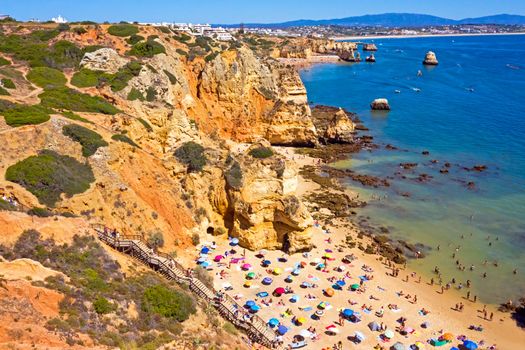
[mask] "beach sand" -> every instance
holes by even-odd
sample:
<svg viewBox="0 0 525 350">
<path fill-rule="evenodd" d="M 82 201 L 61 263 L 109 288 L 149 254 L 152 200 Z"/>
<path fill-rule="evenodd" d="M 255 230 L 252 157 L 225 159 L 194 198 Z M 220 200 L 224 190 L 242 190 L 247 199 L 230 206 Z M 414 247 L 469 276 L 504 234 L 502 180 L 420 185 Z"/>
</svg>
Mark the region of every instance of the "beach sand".
<svg viewBox="0 0 525 350">
<path fill-rule="evenodd" d="M 285 346 L 290 343 L 294 335 L 309 327 L 314 327 L 320 339 L 314 341 L 308 340 L 308 349 L 320 349 L 331 347 L 341 340 L 344 349 L 372 349 L 377 343 L 387 349 L 398 341 L 408 346 L 418 341 L 424 343 L 426 349 L 433 348 L 426 340 L 437 338 L 443 333 L 450 332 L 456 337 L 461 334 L 476 342 L 484 341 L 483 350 L 496 343 L 497 349 L 521 349 L 525 343 L 525 331 L 517 327 L 515 321 L 510 318 L 510 314 L 498 312 L 493 305 L 486 306 L 487 314 L 495 313 L 492 322 L 483 318 L 483 304 L 464 299 L 466 288 L 460 293 L 455 289 L 446 290 L 442 295 L 440 286 L 430 284 L 428 278 L 423 278 L 419 283 L 419 276 L 399 265 L 401 270 L 398 277 L 391 277 L 392 271 L 380 256 L 366 254 L 357 248 L 347 248 L 343 241 L 349 233 L 357 242 L 358 229 L 345 222 L 334 220 L 333 224 L 324 226 L 327 230 L 320 229 L 326 223 L 320 222 L 313 240 L 315 247 L 306 258 L 300 253 L 289 256 L 287 262 L 277 261 L 284 253 L 280 251 L 268 251 L 264 258 L 272 262 L 269 268 L 261 267 L 261 258 L 256 257 L 257 252 L 252 252 L 236 246 L 236 258 L 245 253 L 245 259 L 240 263 L 221 266 L 213 262 L 212 272 L 216 289 L 224 290 L 225 282 L 234 288 L 226 292 L 231 296 L 237 296 L 239 304 L 244 305 L 247 300 L 254 300 L 261 308 L 257 315 L 266 321 L 274 317 L 289 329 L 283 340 Z M 373 321 L 383 324 L 396 334 L 390 342 L 383 342 L 379 337 L 381 332 L 372 332 L 366 325 Z M 333 277 L 340 280 L 347 272 L 350 277 L 345 279 L 346 284 L 341 291 L 337 290 L 332 297 L 323 296 L 323 291 L 334 284 L 326 279 Z M 211 258 L 232 248 L 227 239 L 207 236 L 207 243 L 216 242 L 217 248 L 210 254 Z M 339 310 L 349 308 L 361 315 L 361 322 L 355 323 L 346 320 L 343 326 L 339 325 Z M 318 160 L 301 155 L 293 155 L 290 149 L 275 148 L 285 156 L 292 157 L 299 165 L 316 164 Z M 328 263 L 325 273 L 309 263 L 325 254 L 325 249 L 332 250 L 332 258 Z M 318 189 L 319 185 L 300 177 L 298 193 L 300 197 Z M 347 287 L 360 281 L 359 276 L 372 275 L 373 279 L 363 283 L 366 292 L 348 291 Z M 320 320 L 313 320 L 311 316 L 321 301 L 331 303 Z M 407 325 L 416 331 L 405 337 L 398 332 L 401 325 L 397 320 L 405 316 Z M 302 262 L 308 263 L 289 284 L 283 280 L 291 274 L 293 267 Z M 302 326 L 292 325 L 292 316 L 282 316 L 289 308 L 295 317 L 305 317 L 306 321 Z M 290 287 L 294 292 L 278 297 L 271 296 L 276 287 Z M 362 343 L 354 344 L 348 338 L 356 331 L 361 332 L 366 338 Z M 255 272 L 257 276 L 253 281 L 250 288 L 243 287 L 248 272 Z M 325 328 L 333 323 L 339 330 L 339 334 L 333 335 L 325 334 Z M 342 263 L 342 257 L 352 253 L 358 258 L 350 264 Z M 317 288 L 299 288 L 303 281 L 318 284 Z M 273 277 L 273 283 L 267 287 L 260 282 L 267 276 Z M 259 299 L 256 294 L 263 291 L 269 292 L 269 297 Z M 243 263 L 249 263 L 253 267 L 248 271 L 240 270 Z M 464 303 L 464 310 L 460 312 L 452 309 L 459 303 Z M 467 329 L 471 325 L 484 327 L 482 332 Z M 462 342 L 455 340 L 442 348 L 447 349 Z M 281 268 L 283 273 L 275 276 L 269 270 Z M 377 317 L 375 313 L 383 306 L 385 316 Z M 388 304 L 397 304 L 398 311 L 389 310 Z M 262 304 L 263 300 L 273 299 L 270 307 Z M 297 295 L 300 299 L 293 304 L 290 300 L 292 295 Z M 373 307 L 371 312 L 363 311 L 362 305 Z M 345 272 L 334 271 L 337 266 L 344 266 Z M 422 307 L 431 312 L 425 316 L 421 314 Z M 364 272 L 363 265 L 369 266 L 373 272 Z M 420 327 L 425 322 L 430 323 L 427 329 Z M 317 299 L 310 300 L 306 298 L 308 293 Z M 227 276 L 221 277 L 219 271 L 225 271 Z M 369 238 L 363 237 L 363 246 Z M 277 304 L 281 299 L 284 305 Z M 417 303 L 413 299 L 417 294 Z M 405 295 L 399 296 L 400 290 Z M 404 297 L 410 295 L 410 300 Z"/>
</svg>

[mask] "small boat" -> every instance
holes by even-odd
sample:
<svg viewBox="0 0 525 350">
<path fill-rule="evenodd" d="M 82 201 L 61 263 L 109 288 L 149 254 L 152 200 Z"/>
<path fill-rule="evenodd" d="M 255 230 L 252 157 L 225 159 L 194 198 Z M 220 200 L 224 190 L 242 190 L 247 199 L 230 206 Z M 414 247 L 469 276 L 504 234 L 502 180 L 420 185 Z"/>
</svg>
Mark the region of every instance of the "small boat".
<svg viewBox="0 0 525 350">
<path fill-rule="evenodd" d="M 474 88 L 466 88 L 466 90 L 470 92 L 474 92 Z"/>
<path fill-rule="evenodd" d="M 417 92 L 421 92 L 421 89 L 417 88 L 412 88 L 413 91 Z"/>
<path fill-rule="evenodd" d="M 368 62 L 372 62 L 370 63 L 376 62 L 375 56 L 372 53 L 371 55 L 366 57 L 365 61 Z"/>
<path fill-rule="evenodd" d="M 401 93 L 401 91 L 400 90 L 396 90 L 393 92 L 397 93 Z"/>
<path fill-rule="evenodd" d="M 419 77 L 423 76 L 423 74 L 421 70 L 418 70 L 417 76 Z"/>
</svg>

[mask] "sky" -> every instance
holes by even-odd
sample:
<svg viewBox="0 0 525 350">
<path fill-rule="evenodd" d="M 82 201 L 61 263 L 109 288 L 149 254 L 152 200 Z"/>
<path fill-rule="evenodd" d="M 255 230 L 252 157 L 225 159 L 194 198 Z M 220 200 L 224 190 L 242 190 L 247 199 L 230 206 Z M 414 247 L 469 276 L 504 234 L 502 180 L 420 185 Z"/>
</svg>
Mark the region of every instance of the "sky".
<svg viewBox="0 0 525 350">
<path fill-rule="evenodd" d="M 0 0 L 0 14 L 7 14 L 19 20 L 37 19 L 47 20 L 60 14 L 71 21 L 88 20 L 117 22 L 123 20 L 128 21 L 151 22 L 195 22 L 221 24 L 247 23 L 252 22 L 265 23 L 280 22 L 299 19 L 327 19 L 390 12 L 403 12 L 428 14 L 455 19 L 484 16 L 503 13 L 525 15 L 525 0 L 322 0 L 193 0 L 189 1 L 183 0 Z"/>
</svg>

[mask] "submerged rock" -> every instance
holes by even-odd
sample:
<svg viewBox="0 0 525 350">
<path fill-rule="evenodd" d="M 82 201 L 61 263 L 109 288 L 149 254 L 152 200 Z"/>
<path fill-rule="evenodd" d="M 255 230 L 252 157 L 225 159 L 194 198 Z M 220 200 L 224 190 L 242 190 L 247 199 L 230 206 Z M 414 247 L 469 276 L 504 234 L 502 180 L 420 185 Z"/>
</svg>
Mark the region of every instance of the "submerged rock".
<svg viewBox="0 0 525 350">
<path fill-rule="evenodd" d="M 438 61 L 435 53 L 431 51 L 428 51 L 423 62 L 424 65 L 438 65 Z"/>
<path fill-rule="evenodd" d="M 377 98 L 379 99 L 375 99 L 370 105 L 372 110 L 390 110 L 390 108 L 388 100 L 385 98 Z"/>
</svg>

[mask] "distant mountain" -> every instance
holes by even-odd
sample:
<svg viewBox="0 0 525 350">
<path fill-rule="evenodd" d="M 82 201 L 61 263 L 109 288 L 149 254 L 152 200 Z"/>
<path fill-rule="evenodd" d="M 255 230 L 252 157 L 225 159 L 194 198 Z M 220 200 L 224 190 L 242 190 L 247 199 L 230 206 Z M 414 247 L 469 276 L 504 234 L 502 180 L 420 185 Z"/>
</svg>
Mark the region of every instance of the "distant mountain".
<svg viewBox="0 0 525 350">
<path fill-rule="evenodd" d="M 468 18 L 460 20 L 455 20 L 429 15 L 421 14 L 399 13 L 384 13 L 386 14 L 369 15 L 341 18 L 337 19 L 315 20 L 308 20 L 304 19 L 278 23 L 263 24 L 261 23 L 245 23 L 245 27 L 267 27 L 282 28 L 299 26 L 336 25 L 345 26 L 369 26 L 392 27 L 414 27 L 463 24 L 495 24 L 518 25 L 525 25 L 525 16 L 504 14 L 475 18 Z M 239 25 L 235 24 L 233 25 L 221 25 L 228 27 L 234 27 Z"/>
</svg>

